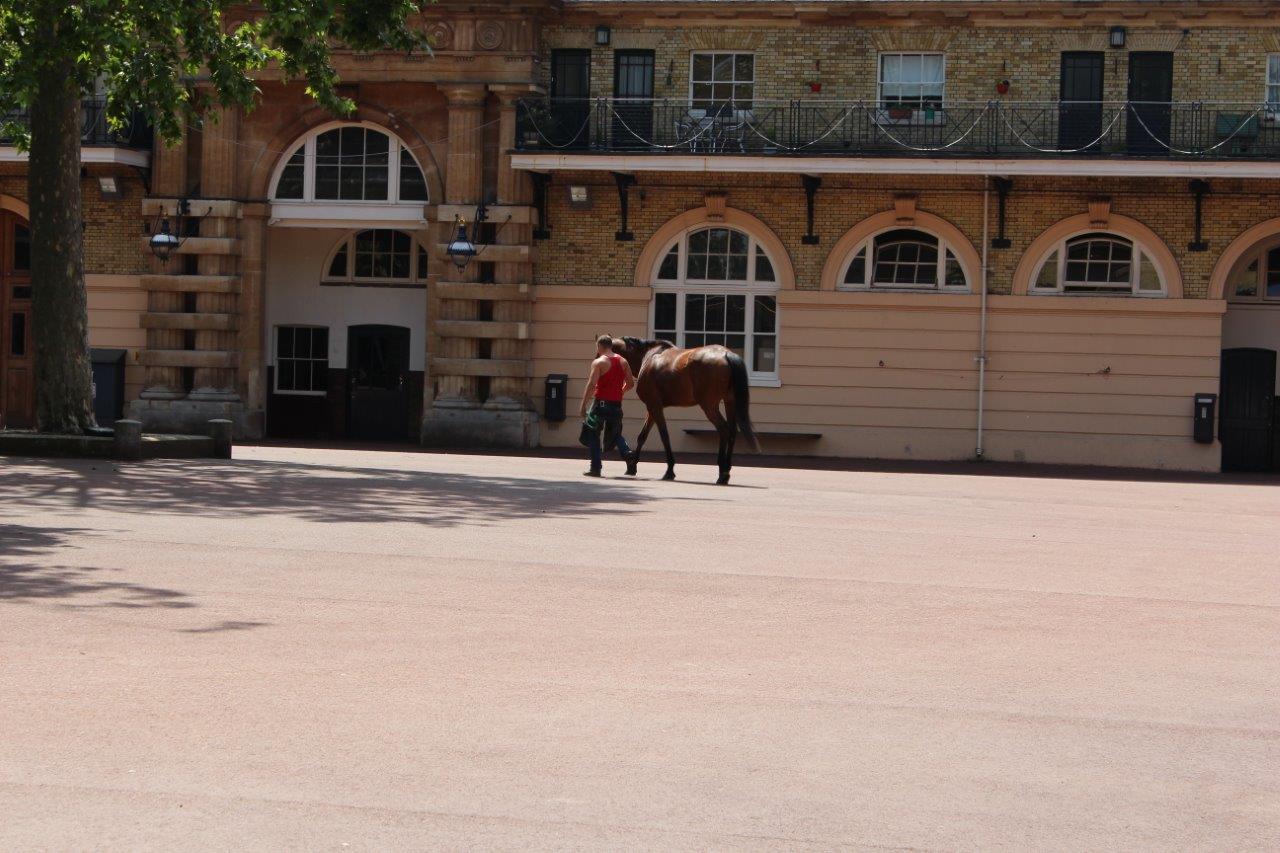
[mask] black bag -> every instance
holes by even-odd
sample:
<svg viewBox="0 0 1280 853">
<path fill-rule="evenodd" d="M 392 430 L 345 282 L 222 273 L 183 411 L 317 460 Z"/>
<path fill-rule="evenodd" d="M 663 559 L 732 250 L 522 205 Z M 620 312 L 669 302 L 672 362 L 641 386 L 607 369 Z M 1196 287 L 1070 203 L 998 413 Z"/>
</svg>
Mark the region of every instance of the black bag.
<svg viewBox="0 0 1280 853">
<path fill-rule="evenodd" d="M 601 418 L 595 410 L 594 404 L 592 408 L 588 413 L 583 420 L 580 434 L 578 439 L 579 443 L 585 447 L 589 447 L 593 436 L 600 431 L 602 424 Z"/>
</svg>

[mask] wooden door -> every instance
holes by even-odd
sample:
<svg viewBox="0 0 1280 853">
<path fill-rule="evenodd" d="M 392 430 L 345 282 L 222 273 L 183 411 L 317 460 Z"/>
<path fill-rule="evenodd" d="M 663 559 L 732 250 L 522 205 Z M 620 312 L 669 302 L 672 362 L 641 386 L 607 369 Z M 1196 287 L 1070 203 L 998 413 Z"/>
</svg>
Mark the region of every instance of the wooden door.
<svg viewBox="0 0 1280 853">
<path fill-rule="evenodd" d="M 409 437 L 408 408 L 410 332 L 408 328 L 385 325 L 363 325 L 348 327 L 348 373 L 350 385 L 348 411 L 348 439 L 379 441 L 406 441 Z"/>
<path fill-rule="evenodd" d="M 1127 137 L 1129 153 L 1144 155 L 1166 155 L 1170 141 L 1173 76 L 1173 54 L 1166 52 L 1132 52 L 1129 58 Z"/>
<path fill-rule="evenodd" d="M 1059 147 L 1066 150 L 1095 150 L 1103 125 L 1103 96 L 1104 54 L 1099 51 L 1064 52 L 1061 56 L 1059 118 Z"/>
<path fill-rule="evenodd" d="M 31 428 L 34 423 L 34 343 L 32 337 L 31 296 L 31 245 L 29 223 L 11 212 L 0 210 L 0 427 L 15 429 Z"/>
<path fill-rule="evenodd" d="M 1219 438 L 1222 444 L 1222 466 L 1224 471 L 1267 471 L 1273 466 L 1274 399 L 1277 355 L 1275 350 L 1248 348 L 1223 350 L 1221 362 Z"/>
</svg>

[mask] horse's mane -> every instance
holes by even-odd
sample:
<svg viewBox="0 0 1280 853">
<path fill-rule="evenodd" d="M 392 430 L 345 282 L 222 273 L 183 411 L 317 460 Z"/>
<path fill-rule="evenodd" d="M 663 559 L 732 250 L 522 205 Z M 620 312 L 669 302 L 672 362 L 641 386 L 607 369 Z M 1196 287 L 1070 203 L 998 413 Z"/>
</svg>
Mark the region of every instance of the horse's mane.
<svg viewBox="0 0 1280 853">
<path fill-rule="evenodd" d="M 652 348 L 658 348 L 662 350 L 674 348 L 675 344 L 669 341 L 658 339 L 642 339 L 628 336 L 622 338 L 628 348 L 643 352 L 647 351 Z"/>
</svg>

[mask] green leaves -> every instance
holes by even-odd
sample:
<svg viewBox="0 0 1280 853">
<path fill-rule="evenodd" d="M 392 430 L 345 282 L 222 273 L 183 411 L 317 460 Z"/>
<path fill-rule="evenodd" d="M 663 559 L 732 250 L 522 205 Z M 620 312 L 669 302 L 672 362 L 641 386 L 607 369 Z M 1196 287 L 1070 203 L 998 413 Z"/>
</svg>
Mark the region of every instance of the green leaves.
<svg viewBox="0 0 1280 853">
<path fill-rule="evenodd" d="M 265 70 L 278 69 L 285 79 L 302 81 L 311 96 L 336 115 L 352 111 L 354 104 L 336 93 L 339 79 L 332 66 L 334 49 L 428 51 L 426 40 L 415 24 L 426 0 L 268 0 L 252 5 L 214 0 L 3 0 L 0 4 L 0 118 L 0 132 L 25 146 L 29 139 L 21 111 L 29 106 L 42 74 L 72 65 L 77 84 L 86 97 L 106 96 L 111 125 L 119 128 L 138 110 L 148 117 L 161 137 L 177 139 L 186 123 L 198 124 L 203 110 L 213 104 L 254 107 L 259 92 L 254 77 Z"/>
</svg>

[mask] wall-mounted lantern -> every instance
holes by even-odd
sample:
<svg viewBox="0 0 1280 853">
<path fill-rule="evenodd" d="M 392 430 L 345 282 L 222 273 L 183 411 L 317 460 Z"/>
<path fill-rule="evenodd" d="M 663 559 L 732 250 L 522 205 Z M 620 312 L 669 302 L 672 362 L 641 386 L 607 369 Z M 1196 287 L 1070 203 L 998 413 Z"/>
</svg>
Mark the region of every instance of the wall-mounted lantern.
<svg viewBox="0 0 1280 853">
<path fill-rule="evenodd" d="M 591 208 L 591 200 L 588 186 L 584 185 L 570 185 L 568 188 L 568 197 L 570 208 L 577 210 L 587 210 Z"/>
<path fill-rule="evenodd" d="M 163 262 L 167 262 L 174 251 L 178 250 L 185 241 L 190 229 L 187 218 L 190 211 L 188 199 L 179 199 L 176 206 L 176 234 L 170 227 L 169 218 L 162 218 L 154 229 L 148 243 L 153 255 Z M 204 214 L 208 215 L 212 207 Z"/>
<path fill-rule="evenodd" d="M 482 254 L 488 243 L 481 242 L 480 227 L 487 221 L 488 213 L 487 208 L 483 202 L 477 207 L 470 233 L 468 234 L 466 222 L 461 216 L 455 216 L 455 235 L 446 247 L 446 253 L 456 268 L 460 271 L 464 270 L 472 260 Z M 498 231 L 512 220 L 509 214 L 507 218 L 499 227 Z M 492 237 L 498 236 L 496 231 Z"/>
<path fill-rule="evenodd" d="M 1109 43 L 1111 48 L 1124 48 L 1126 44 L 1126 37 L 1127 35 L 1126 28 L 1122 26 L 1114 26 L 1110 29 L 1109 38 Z"/>
<path fill-rule="evenodd" d="M 123 198 L 123 191 L 120 185 L 119 180 L 116 176 L 98 176 L 98 181 L 100 193 L 100 197 L 105 200 L 118 200 Z"/>
</svg>

